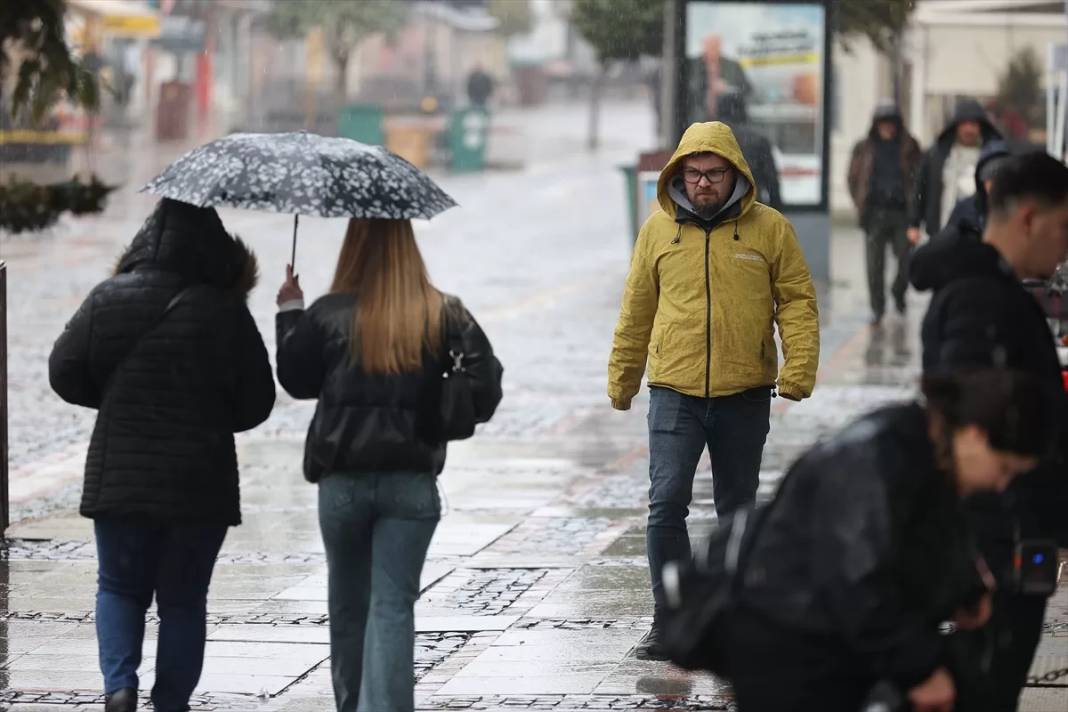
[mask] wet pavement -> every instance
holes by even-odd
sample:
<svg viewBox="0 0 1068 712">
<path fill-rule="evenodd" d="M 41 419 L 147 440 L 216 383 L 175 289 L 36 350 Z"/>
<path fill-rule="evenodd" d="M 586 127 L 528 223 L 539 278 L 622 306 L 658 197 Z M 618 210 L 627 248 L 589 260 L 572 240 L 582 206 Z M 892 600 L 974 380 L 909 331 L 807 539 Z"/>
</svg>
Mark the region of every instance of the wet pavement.
<svg viewBox="0 0 1068 712">
<path fill-rule="evenodd" d="M 453 445 L 442 481 L 448 510 L 433 540 L 417 610 L 417 701 L 419 710 L 538 710 L 730 709 L 730 692 L 719 680 L 632 657 L 652 618 L 643 532 L 648 466 L 644 395 L 627 414 L 610 411 L 605 396 L 606 360 L 630 249 L 617 164 L 631 159 L 651 131 L 644 103 L 606 107 L 605 149 L 593 157 L 581 151 L 583 107 L 548 107 L 520 123 L 529 140 L 524 170 L 440 179 L 463 206 L 418 229 L 431 273 L 442 288 L 460 295 L 483 324 L 506 367 L 506 395 L 497 416 L 475 439 Z M 61 404 L 48 390 L 45 363 L 52 340 L 88 290 L 102 277 L 153 202 L 131 190 L 174 155 L 176 147 L 122 146 L 137 158 L 124 168 L 128 185 L 103 216 L 62 225 L 49 235 L 0 243 L 11 270 L 11 393 L 14 526 L 0 573 L 0 708 L 21 711 L 100 709 L 94 621 L 95 562 L 90 523 L 74 512 L 92 413 Z M 325 558 L 317 527 L 315 489 L 300 478 L 301 449 L 312 406 L 281 397 L 268 424 L 239 438 L 244 524 L 231 530 L 216 568 L 209 604 L 209 645 L 194 710 L 310 711 L 333 709 L 329 675 Z M 776 400 L 762 474 L 761 496 L 769 496 L 783 471 L 801 450 L 861 412 L 914 392 L 919 348 L 916 337 L 924 300 L 913 294 L 908 319 L 891 318 L 879 332 L 867 330 L 861 242 L 855 230 L 843 227 L 834 234 L 834 283 L 820 298 L 825 342 L 816 397 L 800 404 Z M 265 277 L 250 301 L 268 345 L 273 351 L 273 295 L 288 255 L 289 223 L 284 217 L 227 210 L 223 220 L 256 248 Z M 335 221 L 303 220 L 297 266 L 309 296 L 328 285 L 344 225 Z M 1038 673 L 1068 657 L 1068 591 L 1063 589 L 1051 612 Z M 714 518 L 707 459 L 697 480 L 691 518 L 695 536 L 708 529 Z M 1065 712 L 1068 687 L 1028 690 L 1025 711 Z M 155 618 L 149 623 L 141 687 L 152 686 Z"/>
</svg>

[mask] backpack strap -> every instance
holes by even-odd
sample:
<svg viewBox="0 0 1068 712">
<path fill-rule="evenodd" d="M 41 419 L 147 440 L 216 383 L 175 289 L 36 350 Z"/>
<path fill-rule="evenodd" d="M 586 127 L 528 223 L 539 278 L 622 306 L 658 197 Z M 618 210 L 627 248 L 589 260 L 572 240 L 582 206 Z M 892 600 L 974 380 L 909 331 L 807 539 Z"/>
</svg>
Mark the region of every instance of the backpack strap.
<svg viewBox="0 0 1068 712">
<path fill-rule="evenodd" d="M 461 327 L 455 313 L 459 311 L 459 301 L 447 295 L 443 300 L 442 307 L 442 328 L 444 361 L 445 371 L 449 373 L 461 373 L 465 371 L 463 360 L 465 356 L 465 350 L 461 332 Z"/>
</svg>

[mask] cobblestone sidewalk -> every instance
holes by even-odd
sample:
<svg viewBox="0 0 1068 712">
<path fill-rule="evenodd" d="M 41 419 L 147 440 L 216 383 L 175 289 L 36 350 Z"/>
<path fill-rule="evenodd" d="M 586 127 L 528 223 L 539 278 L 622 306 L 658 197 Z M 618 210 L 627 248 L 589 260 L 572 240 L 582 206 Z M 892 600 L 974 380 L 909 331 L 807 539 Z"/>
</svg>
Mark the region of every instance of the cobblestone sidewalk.
<svg viewBox="0 0 1068 712">
<path fill-rule="evenodd" d="M 628 255 L 622 206 L 608 198 L 605 209 L 590 211 L 590 196 L 618 189 L 610 154 L 511 175 L 448 179 L 447 187 L 468 210 L 421 227 L 430 268 L 445 288 L 462 295 L 493 339 L 506 366 L 506 397 L 497 418 L 473 440 L 454 445 L 442 482 L 449 507 L 432 544 L 417 608 L 416 677 L 419 710 L 728 710 L 733 702 L 723 682 L 632 657 L 652 618 L 643 531 L 648 466 L 644 398 L 628 413 L 612 413 L 604 399 L 605 364 Z M 317 527 L 315 490 L 300 479 L 299 462 L 310 405 L 282 398 L 268 425 L 240 439 L 244 524 L 230 532 L 218 563 L 211 593 L 207 658 L 194 710 L 331 711 L 325 561 Z M 31 477 L 10 542 L 0 557 L 0 708 L 21 712 L 101 709 L 94 623 L 95 562 L 90 525 L 73 512 L 87 415 L 71 409 L 60 414 L 65 427 L 51 431 L 44 411 L 61 411 L 49 402 L 35 426 L 63 439 L 20 452 L 20 476 Z M 919 348 L 916 339 L 922 300 L 913 301 L 909 320 L 892 320 L 877 333 L 865 328 L 861 242 L 851 230 L 835 235 L 836 286 L 821 298 L 826 325 L 820 383 L 815 398 L 800 404 L 776 401 L 760 493 L 768 497 L 783 471 L 802 449 L 862 411 L 912 394 Z M 336 224 L 310 221 L 301 243 L 302 280 L 311 294 L 326 285 L 337 246 Z M 1037 672 L 1068 655 L 1068 595 L 1063 591 L 1053 606 Z M 243 234 L 284 236 L 288 225 L 277 217 L 235 213 L 224 218 Z M 705 532 L 713 519 L 711 483 L 705 461 L 694 491 L 693 533 Z M 1026 695 L 1026 712 L 1064 712 L 1068 707 L 1068 687 L 1033 689 Z M 69 312 L 91 280 L 84 276 L 52 298 L 45 282 L 30 289 L 60 311 Z M 266 269 L 280 271 L 288 242 L 263 238 L 253 242 Z M 270 283 L 256 292 L 252 304 L 266 338 L 272 339 Z M 110 251 L 113 242 L 88 236 L 70 248 L 65 262 Z M 149 622 L 141 684 L 152 686 L 155 618 Z M 26 334 L 25 345 L 39 358 L 48 341 Z M 128 231 L 131 218 L 115 213 L 103 220 Z M 35 495 L 34 468 L 51 487 Z M 21 315 L 43 319 L 36 306 L 24 305 Z M 635 147 L 622 142 L 618 157 L 631 156 Z M 498 216 L 513 215 L 503 234 Z M 42 386 L 24 375 L 24 388 Z"/>
</svg>

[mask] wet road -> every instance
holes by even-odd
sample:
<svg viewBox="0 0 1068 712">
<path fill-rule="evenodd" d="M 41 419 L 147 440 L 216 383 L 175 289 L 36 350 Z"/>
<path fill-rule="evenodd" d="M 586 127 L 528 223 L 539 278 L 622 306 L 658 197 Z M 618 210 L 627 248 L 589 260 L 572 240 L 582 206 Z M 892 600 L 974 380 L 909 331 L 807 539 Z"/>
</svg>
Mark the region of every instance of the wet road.
<svg viewBox="0 0 1068 712">
<path fill-rule="evenodd" d="M 604 397 L 607 354 L 630 250 L 617 163 L 630 160 L 652 130 L 643 104 L 609 106 L 605 150 L 593 157 L 581 151 L 583 107 L 551 107 L 518 123 L 529 142 L 523 171 L 441 179 L 463 207 L 417 228 L 431 273 L 441 287 L 462 297 L 484 326 L 506 367 L 506 396 L 496 418 L 475 439 L 454 445 L 442 480 L 449 509 L 434 538 L 417 609 L 417 694 L 419 709 L 727 709 L 732 701 L 719 681 L 633 658 L 632 651 L 652 618 L 642 530 L 648 465 L 644 396 L 628 414 L 611 412 Z M 2 243 L 12 267 L 12 424 L 17 524 L 6 564 L 0 563 L 0 703 L 18 711 L 95 709 L 100 685 L 92 620 L 95 564 L 90 525 L 71 510 L 92 414 L 64 405 L 48 392 L 44 361 L 54 335 L 134 231 L 153 202 L 126 189 L 105 215 L 62 228 L 42 239 Z M 300 454 L 311 406 L 282 397 L 268 424 L 239 440 L 245 525 L 231 530 L 216 570 L 210 601 L 210 643 L 195 710 L 332 710 L 327 641 L 325 563 L 315 515 L 315 490 L 300 479 Z M 835 236 L 835 285 L 823 296 L 824 352 L 817 397 L 800 405 L 777 401 L 762 474 L 762 495 L 767 495 L 793 457 L 811 442 L 867 408 L 911 394 L 917 370 L 917 297 L 909 321 L 892 320 L 878 333 L 865 329 L 861 242 L 850 228 Z M 273 294 L 288 255 L 289 221 L 283 217 L 227 210 L 223 220 L 257 249 L 264 277 L 251 302 L 269 347 L 273 344 Z M 327 286 L 343 229 L 339 221 L 302 221 L 298 268 L 309 297 Z M 712 522 L 711 484 L 705 461 L 695 489 L 692 529 L 697 535 Z M 169 155 L 147 151 L 127 169 L 134 186 Z M 151 686 L 155 624 L 150 625 L 141 687 Z M 1063 602 L 1052 624 L 1068 626 L 1068 600 Z"/>
</svg>

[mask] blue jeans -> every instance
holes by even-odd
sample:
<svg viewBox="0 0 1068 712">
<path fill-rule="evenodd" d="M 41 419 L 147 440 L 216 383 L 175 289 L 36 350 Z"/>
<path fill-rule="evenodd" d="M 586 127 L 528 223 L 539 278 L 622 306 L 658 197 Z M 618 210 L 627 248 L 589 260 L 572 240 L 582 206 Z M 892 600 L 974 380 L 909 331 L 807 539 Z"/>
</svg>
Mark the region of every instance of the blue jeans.
<svg viewBox="0 0 1068 712">
<path fill-rule="evenodd" d="M 414 707 L 414 606 L 420 592 L 420 578 L 429 545 L 440 517 L 441 506 L 433 473 L 331 473 L 319 481 L 319 520 L 328 562 L 328 604 L 330 620 L 331 669 L 336 705 L 339 712 L 410 712 Z"/>
<path fill-rule="evenodd" d="M 684 395 L 670 389 L 652 387 L 648 420 L 650 436 L 650 468 L 649 515 L 646 539 L 655 605 L 658 617 L 665 605 L 661 574 L 666 562 L 684 560 L 690 558 L 690 543 L 686 524 L 697 465 L 706 446 L 710 453 L 715 504 L 718 517 L 723 517 L 755 500 L 763 448 L 770 425 L 771 387 L 754 388 L 731 396 L 708 399 Z"/>
<path fill-rule="evenodd" d="M 206 636 L 206 600 L 214 565 L 227 531 L 226 525 L 190 525 L 168 526 L 123 519 L 98 518 L 94 524 L 98 561 L 98 584 L 96 620 L 100 664 L 107 695 L 124 688 L 139 689 L 137 669 L 141 662 L 146 613 L 155 594 L 160 622 L 156 663 L 156 679 L 151 696 L 157 712 L 176 712 L 188 710 L 188 702 L 201 676 Z"/>
</svg>

